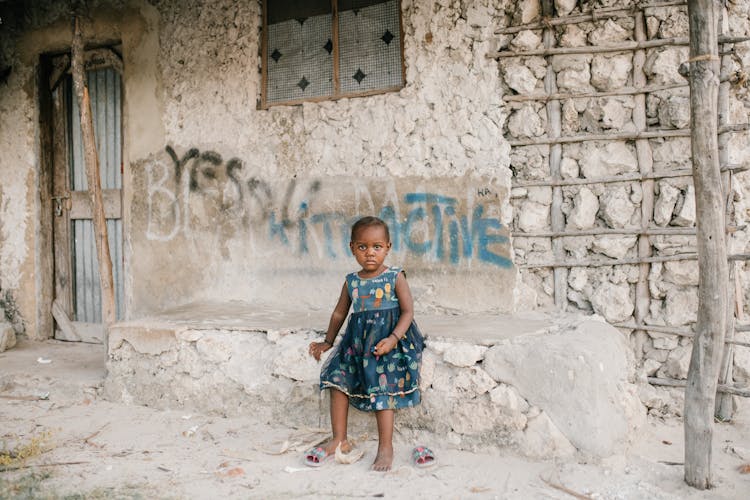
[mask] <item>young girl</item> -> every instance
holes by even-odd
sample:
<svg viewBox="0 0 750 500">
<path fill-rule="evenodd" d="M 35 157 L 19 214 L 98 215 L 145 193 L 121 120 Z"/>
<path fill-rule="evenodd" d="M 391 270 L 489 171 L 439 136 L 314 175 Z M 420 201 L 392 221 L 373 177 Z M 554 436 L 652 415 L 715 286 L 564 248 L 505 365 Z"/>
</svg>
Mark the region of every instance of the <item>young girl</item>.
<svg viewBox="0 0 750 500">
<path fill-rule="evenodd" d="M 413 300 L 403 271 L 399 268 L 383 265 L 391 245 L 388 227 L 381 219 L 374 217 L 363 217 L 352 226 L 350 248 L 362 270 L 347 275 L 337 304 L 331 316 L 325 340 L 309 344 L 309 352 L 318 361 L 321 354 L 331 348 L 351 306 L 352 313 L 343 337 L 322 367 L 320 389 L 330 389 L 330 408 L 333 438 L 325 447 L 314 448 L 306 455 L 306 464 L 316 466 L 332 455 L 340 443 L 344 452 L 348 452 L 347 433 L 348 404 L 362 411 L 375 411 L 379 441 L 377 454 L 372 467 L 378 471 L 390 471 L 393 458 L 392 440 L 395 409 L 414 406 L 420 403 L 419 382 L 419 370 L 424 339 L 413 321 Z"/>
</svg>

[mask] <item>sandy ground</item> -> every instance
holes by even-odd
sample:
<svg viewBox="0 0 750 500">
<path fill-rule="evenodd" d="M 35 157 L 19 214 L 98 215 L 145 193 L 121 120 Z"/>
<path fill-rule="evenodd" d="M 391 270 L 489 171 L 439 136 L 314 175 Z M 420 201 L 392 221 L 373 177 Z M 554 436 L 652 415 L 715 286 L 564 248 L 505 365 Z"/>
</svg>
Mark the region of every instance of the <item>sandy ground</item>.
<svg viewBox="0 0 750 500">
<path fill-rule="evenodd" d="M 378 473 L 369 470 L 378 444 L 373 436 L 358 436 L 356 447 L 365 457 L 353 464 L 339 464 L 331 460 L 315 470 L 302 465 L 303 448 L 326 435 L 315 429 L 293 429 L 258 420 L 251 415 L 233 419 L 174 410 L 167 411 L 104 401 L 96 395 L 104 374 L 103 346 L 48 341 L 43 343 L 22 342 L 15 348 L 0 355 L 0 458 L 10 450 L 26 450 L 32 455 L 24 461 L 15 460 L 0 473 L 0 498 L 329 498 L 374 497 L 394 498 L 643 499 L 750 499 L 750 475 L 739 472 L 742 465 L 750 463 L 750 401 L 743 400 L 733 423 L 715 426 L 713 459 L 715 488 L 701 492 L 687 487 L 683 481 L 683 429 L 680 421 L 650 421 L 627 453 L 589 464 L 577 459 L 534 461 L 521 458 L 509 450 L 493 449 L 490 442 L 485 452 L 453 450 L 436 436 L 395 433 L 396 455 L 392 472 Z M 416 469 L 409 461 L 410 450 L 419 441 L 434 448 L 439 462 L 429 469 Z"/>
</svg>

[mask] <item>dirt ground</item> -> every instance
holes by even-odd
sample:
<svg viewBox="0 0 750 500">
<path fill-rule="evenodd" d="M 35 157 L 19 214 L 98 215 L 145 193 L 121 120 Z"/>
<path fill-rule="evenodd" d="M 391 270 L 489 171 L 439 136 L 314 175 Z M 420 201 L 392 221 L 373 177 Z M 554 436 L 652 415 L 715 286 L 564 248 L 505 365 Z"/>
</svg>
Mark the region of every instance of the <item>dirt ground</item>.
<svg viewBox="0 0 750 500">
<path fill-rule="evenodd" d="M 438 437 L 396 431 L 396 455 L 392 472 L 378 473 L 369 470 L 377 445 L 375 434 L 356 436 L 356 449 L 365 452 L 361 460 L 352 464 L 340 464 L 330 460 L 316 470 L 302 465 L 303 449 L 326 436 L 324 429 L 293 429 L 258 420 L 252 414 L 233 419 L 178 410 L 163 410 L 103 401 L 97 394 L 105 373 L 103 346 L 50 341 L 41 343 L 23 342 L 0 357 L 0 498 L 339 498 L 362 497 L 406 498 L 615 499 L 750 499 L 750 473 L 743 473 L 741 467 L 750 463 L 750 401 L 742 399 L 734 422 L 715 426 L 713 460 L 715 488 L 701 492 L 687 487 L 683 481 L 683 428 L 680 420 L 650 420 L 628 452 L 590 464 L 580 459 L 533 461 L 518 457 L 512 450 L 494 449 L 491 443 L 482 452 L 456 451 Z M 427 444 L 437 453 L 437 465 L 420 470 L 409 463 L 410 449 L 416 444 Z"/>
</svg>

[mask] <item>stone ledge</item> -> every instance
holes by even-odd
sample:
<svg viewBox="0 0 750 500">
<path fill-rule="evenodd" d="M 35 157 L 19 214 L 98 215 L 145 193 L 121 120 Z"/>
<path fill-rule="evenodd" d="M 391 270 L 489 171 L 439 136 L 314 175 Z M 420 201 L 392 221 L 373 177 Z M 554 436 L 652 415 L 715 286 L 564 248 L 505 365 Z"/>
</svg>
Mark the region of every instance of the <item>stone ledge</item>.
<svg viewBox="0 0 750 500">
<path fill-rule="evenodd" d="M 417 319 L 427 339 L 422 368 L 422 406 L 399 412 L 398 423 L 403 430 L 431 432 L 459 448 L 510 447 L 529 457 L 550 457 L 576 453 L 596 457 L 610 456 L 627 445 L 646 415 L 633 382 L 633 361 L 627 343 L 618 331 L 594 316 L 559 316 L 510 317 L 498 316 L 422 316 Z M 285 425 L 328 425 L 327 394 L 318 390 L 320 364 L 306 353 L 309 342 L 320 339 L 321 330 L 309 328 L 327 324 L 328 312 L 303 313 L 253 309 L 241 304 L 194 304 L 154 317 L 112 325 L 109 336 L 108 374 L 103 392 L 108 399 L 163 408 L 195 410 L 228 415 L 250 412 Z M 352 409 L 352 427 L 372 427 L 373 419 Z"/>
</svg>

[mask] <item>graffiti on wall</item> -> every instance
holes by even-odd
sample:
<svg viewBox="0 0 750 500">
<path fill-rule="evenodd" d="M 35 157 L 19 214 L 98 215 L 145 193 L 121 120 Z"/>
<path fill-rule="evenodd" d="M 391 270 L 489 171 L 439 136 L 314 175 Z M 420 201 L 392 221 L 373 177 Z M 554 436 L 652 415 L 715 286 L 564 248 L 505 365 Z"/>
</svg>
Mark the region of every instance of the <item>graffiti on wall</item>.
<svg viewBox="0 0 750 500">
<path fill-rule="evenodd" d="M 394 252 L 404 252 L 418 258 L 455 265 L 475 261 L 502 268 L 511 267 L 507 229 L 499 219 L 499 193 L 490 186 L 468 186 L 453 179 L 443 182 L 438 180 L 378 178 L 342 178 L 267 180 L 245 171 L 243 160 L 235 157 L 225 161 L 217 152 L 191 149 L 180 155 L 167 145 L 167 157 L 148 162 L 145 169 L 147 204 L 146 238 L 153 241 L 170 241 L 226 220 L 243 227 L 254 237 L 301 255 L 311 254 L 321 258 L 335 259 L 349 256 L 349 233 L 351 225 L 361 214 L 375 214 L 385 220 L 390 228 Z M 205 220 L 199 220 L 198 213 L 205 215 Z"/>
</svg>

